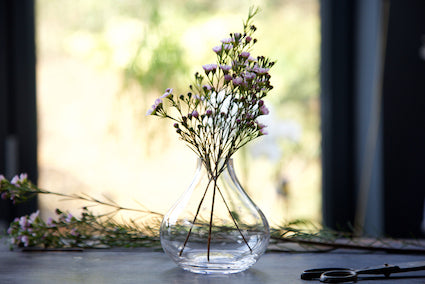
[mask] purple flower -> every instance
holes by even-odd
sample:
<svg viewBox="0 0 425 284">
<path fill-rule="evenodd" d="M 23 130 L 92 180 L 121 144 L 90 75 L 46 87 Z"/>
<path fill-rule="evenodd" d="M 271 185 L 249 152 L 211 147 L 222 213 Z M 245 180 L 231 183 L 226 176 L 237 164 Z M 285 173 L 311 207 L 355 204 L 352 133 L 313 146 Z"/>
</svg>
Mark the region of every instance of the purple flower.
<svg viewBox="0 0 425 284">
<path fill-rule="evenodd" d="M 205 99 L 205 97 L 203 96 L 201 96 L 197 94 L 194 95 L 194 96 L 196 100 L 200 101 L 204 101 Z"/>
<path fill-rule="evenodd" d="M 220 65 L 220 69 L 224 71 L 224 73 L 226 73 L 231 70 L 232 67 L 228 65 Z"/>
<path fill-rule="evenodd" d="M 228 74 L 227 73 L 224 77 L 225 81 L 227 82 L 232 80 L 232 76 Z"/>
<path fill-rule="evenodd" d="M 27 226 L 29 225 L 27 221 L 27 217 L 26 216 L 22 216 L 19 220 L 19 224 L 22 230 L 26 230 Z"/>
<path fill-rule="evenodd" d="M 202 86 L 204 90 L 207 89 L 205 90 L 210 90 L 213 88 L 209 85 L 204 85 Z"/>
<path fill-rule="evenodd" d="M 1 199 L 6 200 L 7 198 L 7 193 L 5 192 L 4 191 L 1 195 Z"/>
<path fill-rule="evenodd" d="M 49 217 L 46 223 L 48 227 L 54 227 L 55 225 L 53 219 L 54 218 Z"/>
<path fill-rule="evenodd" d="M 235 42 L 239 42 L 240 38 L 241 38 L 241 34 L 239 33 L 234 33 L 234 40 Z"/>
<path fill-rule="evenodd" d="M 0 184 L 1 182 L 1 181 L 6 180 L 4 176 L 2 175 L 0 175 Z"/>
<path fill-rule="evenodd" d="M 151 107 L 147 112 L 146 115 L 155 115 L 155 114 L 158 108 L 159 109 L 162 105 L 162 100 L 163 99 L 159 98 L 157 99 L 156 99 L 154 103 Z"/>
<path fill-rule="evenodd" d="M 260 128 L 262 129 L 259 129 L 260 134 L 263 135 L 267 135 L 268 133 L 268 131 L 264 128 Z"/>
<path fill-rule="evenodd" d="M 265 129 L 267 126 L 257 121 L 256 120 L 257 125 L 257 129 L 258 129 L 261 135 L 267 135 L 268 133 Z"/>
<path fill-rule="evenodd" d="M 198 118 L 199 114 L 195 109 L 192 113 L 192 116 L 196 118 Z"/>
<path fill-rule="evenodd" d="M 251 42 L 252 38 L 253 37 L 247 36 L 245 39 L 246 43 L 247 43 Z"/>
<path fill-rule="evenodd" d="M 212 115 L 212 110 L 208 109 L 207 111 L 206 109 L 206 114 L 208 117 Z"/>
<path fill-rule="evenodd" d="M 30 246 L 29 245 L 29 237 L 25 235 L 21 237 L 21 241 L 24 245 L 26 247 Z"/>
<path fill-rule="evenodd" d="M 244 78 L 247 80 L 251 80 L 255 79 L 256 75 L 255 73 L 251 72 L 247 72 L 244 74 Z"/>
<path fill-rule="evenodd" d="M 223 49 L 226 51 L 228 51 L 232 49 L 234 47 L 230 44 L 226 43 L 227 44 L 223 44 Z"/>
<path fill-rule="evenodd" d="M 73 215 L 69 213 L 65 219 L 65 222 L 70 223 L 72 221 L 73 217 Z"/>
<path fill-rule="evenodd" d="M 40 211 L 38 209 L 37 211 L 31 214 L 30 217 L 30 223 L 33 223 L 39 215 Z"/>
<path fill-rule="evenodd" d="M 148 109 L 146 113 L 146 116 L 151 115 L 154 113 L 154 109 L 152 105 L 151 108 Z"/>
<path fill-rule="evenodd" d="M 207 75 L 212 71 L 214 73 L 217 68 L 217 64 L 207 64 L 202 66 L 204 70 Z"/>
<path fill-rule="evenodd" d="M 16 186 L 20 186 L 18 185 L 19 179 L 18 175 L 16 175 L 12 178 L 11 183 L 12 184 Z"/>
<path fill-rule="evenodd" d="M 165 98 L 169 98 L 172 94 L 173 89 L 169 88 L 167 88 L 165 92 L 160 98 L 161 99 Z"/>
<path fill-rule="evenodd" d="M 237 77 L 232 80 L 232 81 L 235 86 L 238 86 L 242 84 L 243 83 L 243 79 L 241 77 Z"/>
<path fill-rule="evenodd" d="M 226 39 L 222 39 L 221 42 L 225 44 L 228 44 L 232 42 L 232 38 L 224 38 Z"/>
<path fill-rule="evenodd" d="M 240 56 L 244 58 L 248 58 L 250 55 L 250 53 L 246 51 L 242 51 L 244 52 L 241 52 Z"/>
<path fill-rule="evenodd" d="M 266 115 L 269 114 L 269 111 L 267 107 L 263 104 L 263 105 L 260 106 L 259 110 L 262 115 Z"/>
<path fill-rule="evenodd" d="M 77 228 L 74 228 L 70 230 L 70 234 L 73 236 L 75 236 L 75 237 L 79 235 L 79 234 L 76 229 Z"/>
<path fill-rule="evenodd" d="M 218 53 L 222 51 L 222 46 L 220 45 L 221 46 L 216 46 L 211 49 L 216 53 Z"/>
<path fill-rule="evenodd" d="M 28 176 L 26 173 L 21 173 L 19 176 L 19 181 L 22 182 L 23 182 L 27 180 Z"/>
<path fill-rule="evenodd" d="M 269 68 L 255 67 L 254 66 L 253 71 L 260 75 L 262 75 L 267 74 L 267 73 L 269 70 Z"/>
</svg>

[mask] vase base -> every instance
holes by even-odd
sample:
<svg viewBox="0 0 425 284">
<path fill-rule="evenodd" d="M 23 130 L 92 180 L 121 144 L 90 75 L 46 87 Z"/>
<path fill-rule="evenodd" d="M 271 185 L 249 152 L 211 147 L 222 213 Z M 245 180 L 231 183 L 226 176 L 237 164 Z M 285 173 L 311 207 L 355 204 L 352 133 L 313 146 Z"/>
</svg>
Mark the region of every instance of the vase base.
<svg viewBox="0 0 425 284">
<path fill-rule="evenodd" d="M 208 262 L 205 252 L 196 255 L 192 254 L 189 260 L 178 262 L 178 264 L 183 270 L 189 271 L 193 273 L 204 274 L 230 274 L 242 272 L 252 266 L 258 259 L 252 255 L 246 256 L 241 259 L 230 259 L 222 254 L 211 254 Z"/>
</svg>

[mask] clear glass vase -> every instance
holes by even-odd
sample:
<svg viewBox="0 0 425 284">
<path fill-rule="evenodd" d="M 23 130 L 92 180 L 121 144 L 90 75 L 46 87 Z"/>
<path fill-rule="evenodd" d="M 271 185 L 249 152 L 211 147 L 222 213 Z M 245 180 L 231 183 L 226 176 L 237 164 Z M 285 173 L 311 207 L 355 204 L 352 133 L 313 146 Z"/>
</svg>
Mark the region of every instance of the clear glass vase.
<svg viewBox="0 0 425 284">
<path fill-rule="evenodd" d="M 189 187 L 164 217 L 160 230 L 160 238 L 163 249 L 176 264 L 186 270 L 196 273 L 235 273 L 243 271 L 253 265 L 266 250 L 270 236 L 269 225 L 261 210 L 255 205 L 242 188 L 235 174 L 232 158 L 224 164 L 221 173 L 216 177 L 208 171 L 202 160 L 198 158 L 198 163 L 194 179 Z"/>
</svg>

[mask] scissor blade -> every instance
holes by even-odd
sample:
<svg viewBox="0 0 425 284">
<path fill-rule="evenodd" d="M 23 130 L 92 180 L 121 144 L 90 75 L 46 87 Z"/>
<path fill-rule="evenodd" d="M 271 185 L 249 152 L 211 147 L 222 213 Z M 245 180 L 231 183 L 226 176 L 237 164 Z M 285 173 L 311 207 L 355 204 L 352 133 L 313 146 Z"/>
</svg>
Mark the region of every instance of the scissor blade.
<svg viewBox="0 0 425 284">
<path fill-rule="evenodd" d="M 425 270 L 425 261 L 419 261 L 415 262 L 409 262 L 397 264 L 394 265 L 398 267 L 399 267 L 400 270 L 398 272 L 416 271 L 421 270 Z"/>
</svg>

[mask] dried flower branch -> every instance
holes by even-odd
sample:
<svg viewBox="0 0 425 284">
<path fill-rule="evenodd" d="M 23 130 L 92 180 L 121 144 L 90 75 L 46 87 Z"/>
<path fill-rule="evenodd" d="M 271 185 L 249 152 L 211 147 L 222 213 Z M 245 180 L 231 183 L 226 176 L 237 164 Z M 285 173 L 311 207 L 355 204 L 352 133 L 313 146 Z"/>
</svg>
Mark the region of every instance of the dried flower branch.
<svg viewBox="0 0 425 284">
<path fill-rule="evenodd" d="M 40 189 L 29 181 L 26 174 L 21 174 L 14 177 L 10 181 L 0 174 L 0 195 L 2 199 L 9 199 L 16 203 L 24 202 L 39 194 L 53 195 L 75 200 L 80 200 L 90 204 L 106 206 L 113 209 L 109 213 L 98 215 L 93 214 L 86 207 L 82 208 L 81 218 L 75 216 L 56 208 L 57 219 L 49 218 L 46 223 L 39 216 L 39 211 L 27 216 L 23 216 L 14 220 L 7 231 L 11 239 L 11 244 L 26 247 L 60 248 L 69 247 L 105 247 L 120 246 L 124 247 L 159 246 L 158 230 L 160 221 L 164 215 L 160 213 L 144 209 L 138 209 L 123 207 L 113 202 L 102 201 L 84 194 L 66 194 Z M 122 210 L 134 211 L 149 219 L 145 221 L 146 225 L 131 220 L 124 224 L 117 222 L 114 218 L 115 214 Z"/>
</svg>

